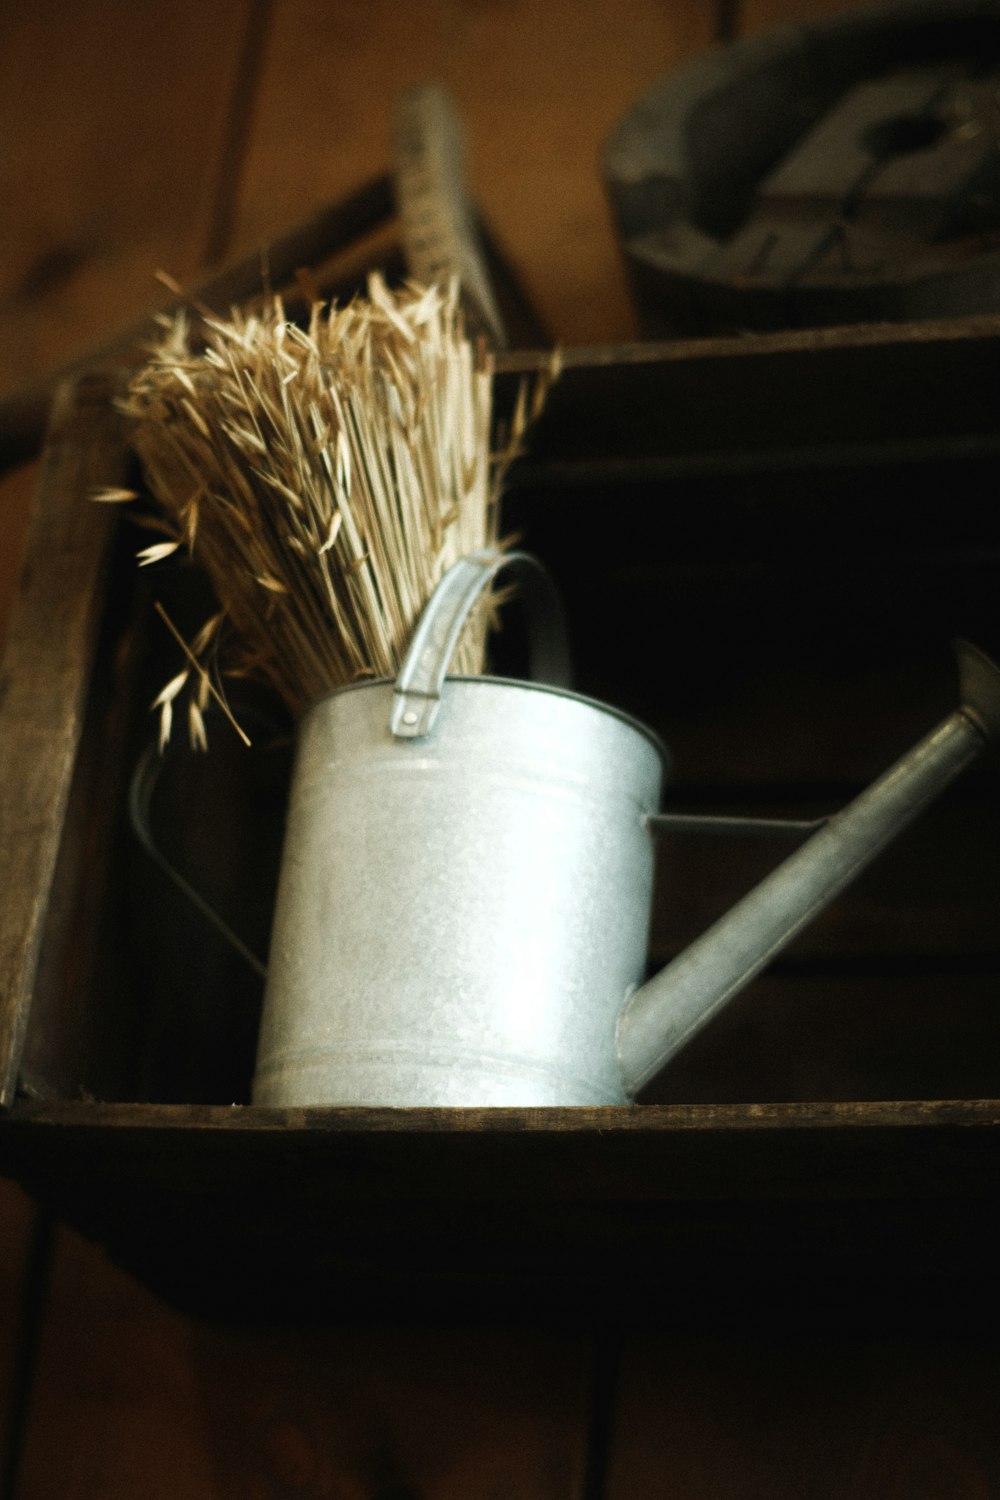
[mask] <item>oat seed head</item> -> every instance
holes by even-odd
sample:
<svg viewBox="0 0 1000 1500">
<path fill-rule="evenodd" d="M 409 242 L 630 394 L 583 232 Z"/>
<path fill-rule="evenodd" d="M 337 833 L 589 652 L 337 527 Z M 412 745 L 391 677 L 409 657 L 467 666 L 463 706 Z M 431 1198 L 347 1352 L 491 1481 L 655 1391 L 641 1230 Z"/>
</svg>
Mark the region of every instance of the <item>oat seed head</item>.
<svg viewBox="0 0 1000 1500">
<path fill-rule="evenodd" d="M 507 467 L 520 450 L 527 422 L 540 410 L 556 366 L 523 391 L 503 445 L 493 451 L 493 361 L 487 349 L 465 337 L 456 289 L 408 285 L 396 293 L 374 275 L 365 296 L 344 305 L 314 304 L 305 330 L 289 322 L 277 297 L 252 313 L 202 319 L 203 346 L 194 348 L 188 315 L 176 314 L 128 388 L 124 403 L 149 488 L 162 510 L 169 541 L 144 549 L 139 564 L 152 564 L 182 547 L 206 571 L 220 610 L 193 644 L 192 658 L 214 649 L 223 619 L 236 646 L 229 669 L 268 681 L 297 716 L 325 693 L 365 677 L 396 676 L 423 607 L 443 573 L 463 554 L 496 543 L 498 499 Z M 491 611 L 488 600 L 466 631 L 452 670 L 463 673 L 481 672 Z M 174 699 L 184 686 L 202 695 L 187 716 L 192 742 L 203 747 L 204 670 L 158 700 L 162 736 L 169 733 Z M 127 493 L 106 491 L 96 499 L 124 500 Z"/>
</svg>

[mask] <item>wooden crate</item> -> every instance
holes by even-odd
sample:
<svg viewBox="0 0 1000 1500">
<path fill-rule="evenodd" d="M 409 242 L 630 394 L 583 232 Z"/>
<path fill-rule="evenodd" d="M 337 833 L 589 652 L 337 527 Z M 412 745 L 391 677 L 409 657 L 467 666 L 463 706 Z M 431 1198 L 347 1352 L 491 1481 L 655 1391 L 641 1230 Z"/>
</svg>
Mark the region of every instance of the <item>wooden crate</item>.
<svg viewBox="0 0 1000 1500">
<path fill-rule="evenodd" d="M 456 1309 L 674 1319 L 908 1317 L 919 1294 L 927 1315 L 984 1317 L 991 1311 L 1000 1114 L 1000 783 L 988 765 L 961 781 L 669 1068 L 634 1109 L 468 1110 L 261 1109 L 248 1105 L 260 985 L 150 862 L 127 826 L 127 780 L 153 729 L 147 704 L 175 667 L 171 640 L 150 615 L 154 589 L 182 623 L 199 621 L 201 585 L 185 568 L 136 572 L 137 532 L 85 498 L 93 485 L 128 481 L 132 465 L 104 376 L 92 375 L 57 401 L 3 678 L 3 897 L 0 926 L 1 1167 L 162 1294 L 188 1309 L 230 1316 Z M 507 521 L 552 567 L 568 604 L 581 689 L 638 715 L 664 735 L 675 757 L 671 807 L 810 814 L 841 804 L 955 705 L 949 640 L 961 634 L 1000 654 L 1000 507 L 997 502 L 1000 319 L 983 319 L 573 351 L 507 501 Z M 289 763 L 288 737 L 268 732 L 246 753 L 217 724 L 210 757 L 171 759 L 158 794 L 158 822 L 169 851 L 253 946 L 265 946 Z M 781 847 L 676 836 L 663 842 L 650 964 L 665 962 L 781 856 Z M 498 646 L 499 665 L 518 670 L 514 621 Z M 522 356 L 506 361 L 500 401 L 508 399 Z"/>
</svg>

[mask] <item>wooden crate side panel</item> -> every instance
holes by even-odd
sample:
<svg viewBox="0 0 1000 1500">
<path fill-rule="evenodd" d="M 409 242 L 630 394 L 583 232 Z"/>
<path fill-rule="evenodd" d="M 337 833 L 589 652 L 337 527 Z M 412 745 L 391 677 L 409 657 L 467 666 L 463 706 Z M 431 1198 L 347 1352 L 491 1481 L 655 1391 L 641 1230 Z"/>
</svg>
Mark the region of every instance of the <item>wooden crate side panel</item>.
<svg viewBox="0 0 1000 1500">
<path fill-rule="evenodd" d="M 94 504 L 88 499 L 93 488 L 121 482 L 124 445 L 119 420 L 111 413 L 109 380 L 94 377 L 62 392 L 55 408 L 0 678 L 0 727 L 4 772 L 0 787 L 0 847 L 3 851 L 0 952 L 0 1102 L 9 1103 L 13 1097 L 81 725 L 102 602 L 105 566 L 113 523 L 111 508 Z"/>
<path fill-rule="evenodd" d="M 34 1236 L 36 1208 L 19 1186 L 8 1180 L 0 1180 L 0 1475 L 8 1475 L 14 1467 L 22 1435 L 22 1418 L 29 1394 L 25 1388 L 29 1372 L 32 1330 L 30 1326 L 31 1309 L 26 1304 L 31 1272 L 32 1253 L 38 1249 Z"/>
</svg>

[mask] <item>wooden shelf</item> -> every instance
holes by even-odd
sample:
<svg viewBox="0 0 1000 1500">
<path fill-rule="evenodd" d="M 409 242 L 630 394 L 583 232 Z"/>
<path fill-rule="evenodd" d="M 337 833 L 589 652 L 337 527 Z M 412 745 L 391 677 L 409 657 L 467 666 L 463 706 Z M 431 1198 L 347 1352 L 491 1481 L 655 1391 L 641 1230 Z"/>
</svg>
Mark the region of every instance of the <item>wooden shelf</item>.
<svg viewBox="0 0 1000 1500">
<path fill-rule="evenodd" d="M 2 1031 L 8 1110 L 0 1125 L 0 1167 L 175 1303 L 228 1316 L 387 1307 L 622 1311 L 637 1301 L 657 1316 L 678 1317 L 677 1278 L 703 1318 L 775 1303 L 870 1315 L 917 1294 L 980 1317 L 1000 1156 L 1000 951 L 996 944 L 1000 789 L 990 768 L 957 787 L 629 1110 L 264 1110 L 247 1105 L 260 989 L 148 865 L 127 829 L 124 787 L 150 729 L 146 705 L 170 672 L 169 645 L 149 629 L 149 577 L 131 563 L 136 544 L 86 505 L 88 489 L 126 477 L 130 461 L 104 384 L 91 380 L 59 400 L 11 639 L 2 727 L 7 747 Z M 567 599 L 583 689 L 645 719 L 669 741 L 676 763 L 671 805 L 805 813 L 841 802 L 952 707 L 949 637 L 962 634 L 999 649 L 1000 513 L 993 500 L 999 443 L 990 384 L 1000 318 L 927 325 L 835 330 L 679 345 L 573 351 L 508 499 L 507 519 L 549 563 Z M 239 760 L 220 734 L 211 755 L 165 776 L 163 821 L 185 861 L 252 943 L 265 946 L 288 747 Z M 676 952 L 779 856 L 726 843 L 675 840 L 662 856 L 651 962 Z M 188 572 L 159 576 L 179 616 L 202 607 Z M 184 810 L 193 796 L 221 813 L 193 840 Z M 500 402 L 533 355 L 506 360 Z M 516 669 L 516 630 L 499 652 Z"/>
</svg>

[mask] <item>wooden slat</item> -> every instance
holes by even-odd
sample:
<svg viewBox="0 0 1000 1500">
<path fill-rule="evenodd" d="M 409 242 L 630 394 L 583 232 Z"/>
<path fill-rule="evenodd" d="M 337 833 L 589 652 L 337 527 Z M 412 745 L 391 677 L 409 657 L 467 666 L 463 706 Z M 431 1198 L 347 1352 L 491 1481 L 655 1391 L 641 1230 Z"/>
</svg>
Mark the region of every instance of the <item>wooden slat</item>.
<svg viewBox="0 0 1000 1500">
<path fill-rule="evenodd" d="M 3 1129 L 3 1160 L 8 1170 L 30 1178 L 74 1181 L 80 1171 L 105 1193 L 137 1173 L 168 1196 L 189 1193 L 207 1202 L 224 1193 L 231 1207 L 265 1194 L 290 1213 L 300 1197 L 338 1202 L 492 1201 L 553 1202 L 834 1199 L 911 1192 L 944 1197 L 995 1192 L 1000 1168 L 991 1143 L 1000 1119 L 1000 1102 L 992 1100 L 651 1105 L 635 1108 L 461 1109 L 265 1108 L 255 1107 L 20 1103 Z"/>
<path fill-rule="evenodd" d="M 752 1500 L 812 1496 L 826 1500 L 857 1500 L 877 1496 L 905 1497 L 909 1500 L 973 1500 L 994 1495 L 1000 1466 L 1000 1430 L 996 1421 L 1000 1374 L 994 1346 L 985 1337 L 939 1337 L 921 1330 L 916 1319 L 912 1329 L 879 1338 L 855 1331 L 848 1337 L 810 1332 L 777 1339 L 690 1335 L 665 1342 L 640 1335 L 626 1343 L 621 1362 L 606 1500 L 663 1494 L 663 1476 L 670 1474 L 670 1491 L 689 1500 Z"/>
<path fill-rule="evenodd" d="M 0 186 L 10 211 L 0 283 L 0 388 L 25 381 L 133 321 L 163 296 L 154 275 L 161 268 L 183 280 L 206 254 L 224 163 L 233 171 L 229 123 L 248 16 L 256 0 L 240 0 L 219 9 L 177 0 L 153 7 L 105 0 L 70 9 L 52 0 L 37 5 L 4 7 L 0 21 L 0 136 L 5 142 Z"/>
<path fill-rule="evenodd" d="M 281 235 L 273 244 L 234 261 L 188 287 L 182 295 L 158 299 L 158 305 L 128 328 L 118 330 L 110 339 L 103 338 L 59 368 L 42 373 L 0 398 L 0 468 L 24 459 L 37 449 L 53 390 L 60 381 L 75 378 L 91 370 L 139 360 L 144 349 L 156 338 L 162 316 L 170 316 L 191 301 L 225 316 L 234 303 L 244 303 L 261 295 L 263 265 L 265 261 L 275 290 L 284 286 L 299 268 L 323 259 L 379 226 L 392 210 L 389 182 L 383 177 L 367 182 L 340 202 L 326 206 L 305 223 Z"/>
<path fill-rule="evenodd" d="M 820 1275 L 830 1281 L 823 1307 L 849 1318 L 906 1306 L 916 1293 L 994 1319 L 999 1304 L 983 1273 L 998 1250 L 993 1209 L 1000 1186 L 995 1142 L 1000 1106 L 996 1100 L 922 1104 L 648 1106 L 631 1110 L 267 1110 L 244 1108 L 19 1104 L 0 1135 L 3 1170 L 13 1174 L 162 1294 L 186 1310 L 233 1318 L 430 1316 L 620 1318 L 640 1307 L 652 1317 L 671 1317 L 673 1277 L 692 1278 L 684 1317 L 752 1317 L 778 1285 L 786 1285 L 788 1301 L 808 1305 Z"/>
<path fill-rule="evenodd" d="M 131 1279 L 111 1267 L 100 1251 L 66 1229 L 58 1230 L 47 1307 L 36 1357 L 34 1390 L 23 1439 L 15 1500 L 43 1500 L 56 1495 L 69 1500 L 123 1500 L 140 1495 L 151 1500 L 218 1500 L 210 1450 L 205 1438 L 198 1375 L 192 1356 L 194 1331 L 188 1321 L 167 1309 Z"/>
<path fill-rule="evenodd" d="M 131 1037 L 136 995 L 123 975 L 121 932 L 108 910 L 112 868 L 127 835 L 123 807 L 134 750 L 128 731 L 136 703 L 144 707 L 154 694 L 141 687 L 137 672 L 145 640 L 145 609 L 140 614 L 136 597 L 120 583 L 141 584 L 134 557 L 142 534 L 127 520 L 111 552 L 119 566 L 108 569 L 107 602 L 94 655 L 64 816 L 57 860 L 49 887 L 44 933 L 33 983 L 30 1016 L 21 1057 L 20 1087 L 34 1096 L 72 1098 L 105 1093 Z"/>
<path fill-rule="evenodd" d="M 37 483 L 38 473 L 36 465 L 25 465 L 0 479 L 0 515 L 3 519 L 0 546 L 0 649 L 5 638 L 15 595 L 22 562 L 31 502 Z"/>
<path fill-rule="evenodd" d="M 0 847 L 3 851 L 0 899 L 0 1103 L 12 1100 L 79 733 L 101 607 L 107 549 L 113 521 L 109 508 L 88 503 L 91 488 L 122 481 L 123 439 L 120 421 L 110 409 L 110 380 L 93 378 L 62 391 L 55 405 L 46 459 L 42 471 L 0 679 L 0 742 L 4 771 L 0 784 Z"/>
<path fill-rule="evenodd" d="M 433 80 L 446 85 L 456 102 L 468 140 L 470 189 L 517 270 L 545 325 L 563 342 L 629 336 L 634 326 L 626 286 L 603 197 L 598 166 L 599 145 L 610 127 L 653 79 L 713 39 L 714 7 L 691 0 L 665 7 L 652 0 L 632 0 L 616 6 L 612 25 L 605 5 L 562 0 L 540 7 L 525 0 L 495 6 L 437 0 L 414 9 L 383 0 L 360 7 L 317 7 L 306 0 L 277 0 L 235 233 L 239 241 L 255 242 L 291 220 L 334 183 L 346 190 L 387 160 L 393 103 L 407 85 Z"/>
<path fill-rule="evenodd" d="M 995 451 L 997 440 L 987 379 L 1000 340 L 1000 317 L 984 316 L 749 335 L 741 337 L 568 347 L 564 352 L 563 375 L 551 392 L 521 472 L 530 474 L 536 461 L 544 466 L 543 483 L 593 487 L 612 479 L 665 479 L 786 469 L 795 466 L 853 468 L 905 458 L 947 457 L 955 460 Z M 526 355 L 501 357 L 501 377 L 525 366 Z"/>
<path fill-rule="evenodd" d="M 28 1373 L 25 1367 L 26 1346 L 31 1330 L 24 1323 L 25 1301 L 35 1208 L 23 1191 L 10 1181 L 0 1179 L 0 1484 L 13 1470 L 21 1437 L 21 1423 L 26 1395 L 24 1384 Z"/>
<path fill-rule="evenodd" d="M 215 1500 L 276 1500 L 285 1496 L 421 1496 L 423 1500 L 466 1500 L 477 1495 L 502 1494 L 533 1500 L 579 1500 L 582 1453 L 581 1431 L 591 1361 L 586 1335 L 477 1329 L 373 1328 L 230 1329 L 197 1323 L 165 1307 L 74 1234 L 60 1231 L 47 1315 L 38 1352 L 36 1390 L 25 1438 L 17 1500 Z"/>
<path fill-rule="evenodd" d="M 871 9 L 870 0 L 740 0 L 736 32 L 736 36 L 751 34 L 770 28 L 801 23 L 833 15 Z"/>
<path fill-rule="evenodd" d="M 579 1500 L 586 1398 L 591 1356 L 586 1336 L 527 1330 L 367 1327 L 330 1331 L 205 1333 L 198 1339 L 197 1358 L 220 1486 L 218 1500 L 243 1500 L 248 1495 L 327 1494 L 453 1500 L 486 1495 L 518 1496 L 528 1500 Z"/>
</svg>

